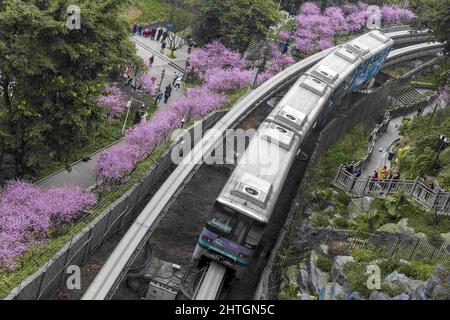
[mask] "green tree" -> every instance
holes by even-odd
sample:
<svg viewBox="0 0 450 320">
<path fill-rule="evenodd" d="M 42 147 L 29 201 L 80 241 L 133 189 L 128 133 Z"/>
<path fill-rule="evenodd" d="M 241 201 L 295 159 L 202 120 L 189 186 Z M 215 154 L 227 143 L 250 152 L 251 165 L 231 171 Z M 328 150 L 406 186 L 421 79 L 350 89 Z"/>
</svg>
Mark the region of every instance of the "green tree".
<svg viewBox="0 0 450 320">
<path fill-rule="evenodd" d="M 265 37 L 269 30 L 269 27 L 275 23 L 279 18 L 277 10 L 277 4 L 272 0 L 261 0 L 257 1 L 249 0 L 196 0 L 194 6 L 193 35 L 196 42 L 202 45 L 217 39 L 223 42 L 226 46 L 243 51 L 245 50 L 251 41 Z"/>
<path fill-rule="evenodd" d="M 450 49 L 450 6 L 448 0 L 410 0 L 410 8 L 416 13 L 418 17 L 413 24 L 417 29 L 427 28 L 431 30 L 436 40 L 443 42 L 445 42 L 447 53 Z"/>
<path fill-rule="evenodd" d="M 91 139 L 105 112 L 97 103 L 97 98 L 105 80 L 111 75 L 117 74 L 131 60 L 137 62 L 136 51 L 128 39 L 128 25 L 118 16 L 128 1 L 105 0 L 101 1 L 77 0 L 81 15 L 81 29 L 70 30 L 66 25 L 68 6 L 74 3 L 69 0 L 2 0 L 0 4 L 0 162 L 3 154 L 10 154 L 15 160 L 15 176 L 22 176 L 32 173 L 50 161 L 63 161 L 67 165 L 71 156 Z"/>
<path fill-rule="evenodd" d="M 181 0 L 167 0 L 166 23 L 172 24 L 172 28 L 167 39 L 168 44 L 168 48 L 170 51 L 169 58 L 175 58 L 174 53 L 185 45 L 185 37 L 190 34 L 185 34 L 191 22 L 192 14 L 190 10 L 189 3 Z"/>
</svg>

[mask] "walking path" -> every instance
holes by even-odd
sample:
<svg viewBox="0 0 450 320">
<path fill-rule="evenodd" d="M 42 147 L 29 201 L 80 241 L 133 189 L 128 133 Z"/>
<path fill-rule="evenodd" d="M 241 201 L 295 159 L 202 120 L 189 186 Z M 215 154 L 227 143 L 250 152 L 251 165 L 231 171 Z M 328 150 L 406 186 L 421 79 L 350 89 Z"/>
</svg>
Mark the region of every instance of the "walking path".
<svg viewBox="0 0 450 320">
<path fill-rule="evenodd" d="M 405 117 L 412 117 L 416 116 L 417 112 L 413 112 L 407 115 L 391 119 L 388 127 L 385 133 L 378 138 L 375 145 L 373 153 L 368 163 L 360 176 L 365 177 L 373 174 L 374 172 L 380 170 L 385 164 L 389 170 L 391 165 L 388 159 L 388 153 L 389 149 L 394 142 L 400 138 L 399 132 L 399 128 L 402 122 Z M 422 114 L 432 113 L 437 102 L 439 104 L 438 109 L 443 108 L 442 102 L 438 99 L 437 101 L 431 104 L 425 108 Z"/>
<path fill-rule="evenodd" d="M 148 72 L 150 76 L 155 76 L 157 86 L 161 81 L 161 74 L 163 69 L 165 69 L 165 76 L 161 85 L 162 91 L 169 83 L 173 85 L 173 80 L 175 72 L 179 72 L 185 68 L 187 58 L 189 57 L 186 46 L 175 52 L 177 59 L 170 59 L 166 56 L 160 53 L 161 43 L 150 39 L 138 36 L 131 37 L 137 48 L 137 54 L 147 63 L 150 57 L 154 54 L 155 58 L 152 68 Z M 37 186 L 45 188 L 54 187 L 61 187 L 65 185 L 74 186 L 80 186 L 85 189 L 93 188 L 97 183 L 96 179 L 95 166 L 100 153 L 111 146 L 108 147 L 93 154 L 88 161 L 79 161 L 73 164 L 70 171 L 63 169 L 44 179 L 36 182 Z M 181 90 L 173 89 L 172 94 L 168 102 L 170 102 L 184 95 L 185 92 L 183 88 Z M 168 105 L 161 101 L 158 106 L 159 111 L 167 110 Z M 120 140 L 116 144 L 124 143 L 124 140 Z M 166 54 L 170 51 L 166 49 Z"/>
</svg>

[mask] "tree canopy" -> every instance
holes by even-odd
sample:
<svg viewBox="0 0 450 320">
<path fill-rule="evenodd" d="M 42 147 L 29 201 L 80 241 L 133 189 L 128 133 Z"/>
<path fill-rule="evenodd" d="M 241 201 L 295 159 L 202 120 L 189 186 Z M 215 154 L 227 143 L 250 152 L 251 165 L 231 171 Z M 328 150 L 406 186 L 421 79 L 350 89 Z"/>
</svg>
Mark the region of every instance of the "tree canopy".
<svg viewBox="0 0 450 320">
<path fill-rule="evenodd" d="M 418 15 L 418 17 L 415 22 L 415 27 L 420 28 L 426 28 L 430 29 L 437 40 L 445 43 L 447 52 L 450 51 L 450 8 L 448 0 L 410 0 L 410 8 Z"/>
<path fill-rule="evenodd" d="M 214 40 L 219 40 L 228 47 L 242 51 L 246 49 L 251 40 L 260 39 L 266 35 L 270 27 L 278 18 L 277 6 L 273 0 L 261 0 L 257 1 L 249 0 L 196 0 L 194 6 L 193 33 L 195 41 L 201 45 L 212 42 Z"/>
<path fill-rule="evenodd" d="M 134 46 L 128 41 L 128 25 L 118 17 L 126 1 L 107 0 L 103 1 L 77 0 L 80 9 L 81 19 L 81 29 L 70 30 L 65 24 L 68 17 L 67 10 L 73 1 L 67 0 L 2 0 L 0 4 L 0 168 L 5 154 L 13 157 L 15 164 L 15 176 L 22 176 L 52 160 L 68 162 L 71 154 L 91 139 L 95 130 L 105 111 L 97 102 L 104 80 L 131 60 L 136 59 Z"/>
</svg>

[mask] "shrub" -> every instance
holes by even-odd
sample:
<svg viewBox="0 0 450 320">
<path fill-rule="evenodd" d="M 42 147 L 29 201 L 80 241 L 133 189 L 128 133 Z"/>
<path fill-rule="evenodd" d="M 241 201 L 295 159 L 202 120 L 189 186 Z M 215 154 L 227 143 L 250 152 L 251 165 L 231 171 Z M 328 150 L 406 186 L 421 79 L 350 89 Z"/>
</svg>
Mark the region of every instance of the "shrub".
<svg viewBox="0 0 450 320">
<path fill-rule="evenodd" d="M 339 228 L 344 229 L 348 228 L 349 225 L 348 220 L 347 218 L 343 217 L 338 217 L 333 220 L 333 224 L 334 226 Z"/>
<path fill-rule="evenodd" d="M 377 263 L 381 270 L 381 274 L 386 276 L 390 274 L 401 267 L 402 265 L 397 258 L 391 258 L 393 257 L 382 260 L 380 263 Z"/>
<path fill-rule="evenodd" d="M 425 281 L 426 280 L 433 274 L 435 267 L 434 265 L 430 265 L 425 263 L 416 261 L 412 261 L 411 264 L 404 264 L 398 268 L 398 272 L 404 274 L 408 277 L 413 279 Z"/>
<path fill-rule="evenodd" d="M 321 270 L 325 272 L 330 272 L 332 267 L 333 263 L 332 259 L 328 256 L 323 255 L 319 255 L 317 261 L 317 267 Z"/>
<path fill-rule="evenodd" d="M 348 206 L 351 201 L 352 197 L 346 193 L 341 190 L 337 190 L 339 191 L 334 195 L 334 199 L 340 203 L 346 206 Z"/>
<path fill-rule="evenodd" d="M 359 292 L 366 297 L 370 296 L 371 290 L 367 286 L 367 282 L 369 275 L 366 271 L 366 265 L 362 263 L 354 262 L 347 262 L 344 267 L 344 271 L 346 275 L 349 286 L 354 290 Z"/>
<path fill-rule="evenodd" d="M 377 256 L 372 252 L 367 250 L 361 249 L 354 249 L 352 252 L 352 256 L 355 260 L 357 262 L 370 262 L 376 260 Z"/>
<path fill-rule="evenodd" d="M 298 289 L 297 291 L 298 285 L 291 284 L 291 285 L 284 285 L 279 296 L 280 300 L 298 300 Z"/>
<path fill-rule="evenodd" d="M 317 227 L 325 227 L 329 225 L 329 222 L 327 218 L 324 214 L 318 213 L 317 213 L 315 217 L 312 220 L 313 225 Z"/>
</svg>

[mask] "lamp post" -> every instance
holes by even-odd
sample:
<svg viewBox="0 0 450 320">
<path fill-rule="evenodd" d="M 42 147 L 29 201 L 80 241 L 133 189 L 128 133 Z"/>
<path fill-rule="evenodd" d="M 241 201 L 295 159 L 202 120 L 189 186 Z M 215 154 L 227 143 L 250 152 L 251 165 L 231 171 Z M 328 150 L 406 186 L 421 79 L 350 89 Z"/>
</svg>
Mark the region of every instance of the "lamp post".
<svg viewBox="0 0 450 320">
<path fill-rule="evenodd" d="M 435 158 L 433 162 L 433 164 L 431 168 L 433 169 L 440 155 L 441 151 L 448 147 L 450 144 L 450 139 L 448 138 L 444 135 L 440 135 L 438 144 L 436 146 L 436 151 L 437 153 Z"/>
<path fill-rule="evenodd" d="M 129 100 L 127 104 L 127 111 L 125 120 L 123 126 L 122 131 L 122 135 L 123 137 L 126 128 L 126 124 L 128 119 L 130 110 L 131 108 L 132 100 Z"/>
<path fill-rule="evenodd" d="M 186 121 L 185 118 L 182 118 L 181 121 L 181 127 L 180 127 L 182 130 Z"/>
<path fill-rule="evenodd" d="M 128 102 L 127 105 L 127 112 L 125 120 L 123 126 L 122 131 L 122 135 L 124 135 L 125 130 L 131 108 L 132 102 L 134 100 L 139 102 L 142 103 L 142 106 L 145 110 L 145 103 L 142 101 L 136 99 L 132 97 Z"/>
<path fill-rule="evenodd" d="M 166 72 L 165 68 L 162 70 L 160 82 L 159 85 L 160 89 L 161 88 L 163 80 L 165 76 L 165 72 Z"/>
</svg>

